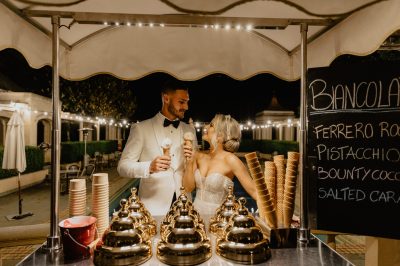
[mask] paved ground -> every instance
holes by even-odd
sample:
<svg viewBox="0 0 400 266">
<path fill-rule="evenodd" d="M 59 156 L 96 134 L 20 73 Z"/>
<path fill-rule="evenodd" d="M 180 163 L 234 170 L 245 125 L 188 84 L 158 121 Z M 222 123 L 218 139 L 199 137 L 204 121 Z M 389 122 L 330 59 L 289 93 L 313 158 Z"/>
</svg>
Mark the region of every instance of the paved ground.
<svg viewBox="0 0 400 266">
<path fill-rule="evenodd" d="M 18 220 L 8 220 L 5 216 L 18 214 L 18 193 L 13 193 L 0 198 L 0 266 L 14 265 L 36 249 L 40 244 L 45 242 L 46 236 L 50 228 L 50 210 L 51 184 L 46 181 L 33 187 L 22 190 L 23 206 L 22 213 L 31 212 L 35 215 Z M 109 174 L 109 185 L 110 198 L 112 198 L 132 180 L 128 178 L 123 178 L 119 176 L 115 167 L 101 171 Z M 59 208 L 59 219 L 61 220 L 68 217 L 68 194 L 64 195 L 60 195 Z M 87 214 L 90 214 L 91 208 L 91 184 L 88 179 L 87 186 Z M 10 236 L 16 237 L 10 240 Z"/>
<path fill-rule="evenodd" d="M 18 220 L 9 220 L 5 217 L 12 214 L 18 214 L 18 193 L 14 193 L 1 197 L 0 198 L 0 228 L 3 227 L 38 224 L 50 222 L 50 210 L 51 184 L 46 181 L 33 187 L 22 190 L 23 206 L 22 213 L 33 212 L 35 215 Z M 118 175 L 115 168 L 110 168 L 103 172 L 109 173 L 110 197 L 113 195 L 127 183 L 132 180 L 127 178 L 123 178 Z M 60 195 L 59 207 L 60 219 L 68 216 L 68 194 Z M 88 207 L 87 212 L 90 213 L 91 187 L 89 179 L 87 185 L 87 202 Z"/>
</svg>

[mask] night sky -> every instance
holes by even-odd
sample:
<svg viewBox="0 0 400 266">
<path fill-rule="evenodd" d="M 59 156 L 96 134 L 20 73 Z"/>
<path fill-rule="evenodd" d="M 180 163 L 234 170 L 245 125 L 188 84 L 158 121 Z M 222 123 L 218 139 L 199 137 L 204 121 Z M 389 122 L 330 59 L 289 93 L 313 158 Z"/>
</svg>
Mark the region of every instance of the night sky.
<svg viewBox="0 0 400 266">
<path fill-rule="evenodd" d="M 189 110 L 186 114 L 186 121 L 190 116 L 196 121 L 209 121 L 217 113 L 231 114 L 235 118 L 240 121 L 254 120 L 255 114 L 267 108 L 274 92 L 282 106 L 298 114 L 300 99 L 300 81 L 291 82 L 283 81 L 270 74 L 260 74 L 243 81 L 239 81 L 231 78 L 223 74 L 214 74 L 195 81 L 187 81 L 190 95 Z M 51 68 L 47 66 L 40 69 L 32 69 L 27 63 L 24 57 L 17 51 L 13 49 L 0 50 L 0 88 L 10 87 L 11 83 L 15 90 L 26 91 L 38 90 L 39 88 L 47 86 L 51 77 Z M 134 115 L 125 115 L 133 120 L 143 120 L 151 117 L 161 108 L 160 88 L 167 79 L 171 78 L 168 74 L 162 73 L 154 73 L 138 80 L 130 81 L 130 86 L 134 91 L 137 101 L 138 107 Z"/>
</svg>

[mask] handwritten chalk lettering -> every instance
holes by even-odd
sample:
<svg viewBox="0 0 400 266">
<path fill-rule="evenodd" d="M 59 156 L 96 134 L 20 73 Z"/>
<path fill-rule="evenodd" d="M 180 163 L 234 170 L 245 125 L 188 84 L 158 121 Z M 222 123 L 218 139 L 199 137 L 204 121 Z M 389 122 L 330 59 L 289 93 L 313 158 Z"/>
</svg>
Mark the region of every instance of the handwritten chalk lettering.
<svg viewBox="0 0 400 266">
<path fill-rule="evenodd" d="M 365 192 L 359 189 L 351 189 L 350 187 L 340 188 L 342 189 L 332 188 L 328 188 L 320 187 L 318 190 L 318 198 L 323 199 L 329 199 L 345 201 L 360 201 L 365 200 L 366 196 Z"/>
<path fill-rule="evenodd" d="M 327 125 L 329 126 L 319 125 L 315 126 L 313 131 L 317 139 L 355 139 L 359 138 L 368 139 L 374 137 L 374 132 L 373 125 L 369 123 L 365 124 L 359 122 L 352 125 L 347 125 L 342 123 Z"/>
<path fill-rule="evenodd" d="M 400 203 L 400 194 L 399 194 L 394 191 L 383 191 L 375 190 L 377 191 L 373 191 L 369 194 L 369 198 L 371 202 L 376 202 L 393 203 L 397 204 Z"/>
<path fill-rule="evenodd" d="M 380 131 L 380 137 L 400 137 L 400 124 L 390 124 L 387 122 L 384 121 L 379 123 Z"/>
<path fill-rule="evenodd" d="M 396 181 L 400 181 L 400 172 L 391 171 L 383 170 L 375 170 L 371 172 L 371 179 L 374 180 L 383 180 Z"/>
<path fill-rule="evenodd" d="M 357 180 L 362 181 L 366 180 L 381 181 L 395 181 L 400 182 L 400 171 L 391 171 L 379 169 L 375 170 L 363 167 L 355 167 L 342 169 L 332 168 L 326 169 L 320 166 L 317 169 L 317 173 L 318 179 L 323 180 L 329 179 L 346 180 Z"/>
<path fill-rule="evenodd" d="M 363 147 L 359 148 L 354 148 L 350 146 L 332 147 L 328 147 L 323 144 L 318 144 L 316 147 L 318 159 L 327 161 L 348 160 L 377 160 L 391 162 L 400 162 L 400 150 L 396 148 L 367 148 Z"/>
<path fill-rule="evenodd" d="M 366 169 L 363 167 L 354 167 L 350 169 L 341 169 L 331 168 L 326 170 L 322 167 L 318 167 L 317 171 L 318 173 L 318 178 L 322 180 L 327 179 L 351 180 L 359 180 L 364 181 L 364 179 L 368 176 L 371 171 L 371 169 Z"/>
<path fill-rule="evenodd" d="M 343 110 L 364 108 L 367 109 L 369 108 L 400 107 L 400 78 L 394 78 L 389 82 L 387 90 L 384 88 L 385 84 L 381 81 L 376 81 L 362 82 L 358 83 L 354 82 L 350 85 L 346 84 L 339 84 L 328 87 L 326 81 L 322 79 L 316 79 L 311 82 L 309 86 L 311 90 L 311 108 L 316 111 L 329 110 Z"/>
</svg>

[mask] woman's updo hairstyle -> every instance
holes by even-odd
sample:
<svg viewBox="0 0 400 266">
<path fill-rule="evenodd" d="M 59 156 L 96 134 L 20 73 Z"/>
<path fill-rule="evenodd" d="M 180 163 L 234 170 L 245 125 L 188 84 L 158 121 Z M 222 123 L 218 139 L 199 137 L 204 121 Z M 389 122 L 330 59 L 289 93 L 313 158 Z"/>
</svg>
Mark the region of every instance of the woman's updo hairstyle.
<svg viewBox="0 0 400 266">
<path fill-rule="evenodd" d="M 229 115 L 217 114 L 212 121 L 215 131 L 217 136 L 222 139 L 223 149 L 229 152 L 234 152 L 239 149 L 241 136 L 241 131 L 239 123 L 233 118 Z M 213 143 L 214 147 L 216 147 L 216 143 Z"/>
</svg>

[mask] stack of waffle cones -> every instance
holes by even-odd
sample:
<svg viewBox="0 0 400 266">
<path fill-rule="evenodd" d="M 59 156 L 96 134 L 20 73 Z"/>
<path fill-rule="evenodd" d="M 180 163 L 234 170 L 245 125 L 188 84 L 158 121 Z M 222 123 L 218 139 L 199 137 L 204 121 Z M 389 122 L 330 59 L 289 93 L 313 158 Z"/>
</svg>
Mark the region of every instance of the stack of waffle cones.
<svg viewBox="0 0 400 266">
<path fill-rule="evenodd" d="M 291 224 L 295 203 L 295 197 L 299 156 L 299 152 L 288 152 L 288 158 L 286 161 L 283 155 L 277 155 L 273 157 L 273 161 L 266 161 L 263 175 L 256 153 L 252 152 L 245 155 L 250 173 L 256 185 L 258 197 L 257 204 L 260 212 L 260 216 L 264 219 L 270 228 L 289 228 Z"/>
<path fill-rule="evenodd" d="M 252 177 L 256 185 L 257 195 L 258 197 L 257 202 L 258 208 L 260 212 L 261 217 L 266 220 L 267 224 L 270 228 L 277 228 L 277 220 L 275 208 L 274 201 L 271 197 L 269 192 L 265 181 L 263 172 L 255 152 L 251 152 L 253 153 L 246 154 L 245 157 Z"/>
<path fill-rule="evenodd" d="M 278 227 L 281 228 L 283 227 L 283 205 L 284 195 L 285 173 L 285 160 L 283 155 L 277 155 L 273 157 L 273 163 L 275 164 L 276 168 L 276 193 L 277 209 L 277 213 Z"/>
<path fill-rule="evenodd" d="M 299 157 L 299 153 L 295 152 L 288 152 L 288 157 L 286 166 L 285 179 L 284 189 L 283 206 L 283 221 L 284 227 L 290 227 L 294 210 L 295 204 L 295 197 L 297 180 L 297 176 Z"/>
</svg>

